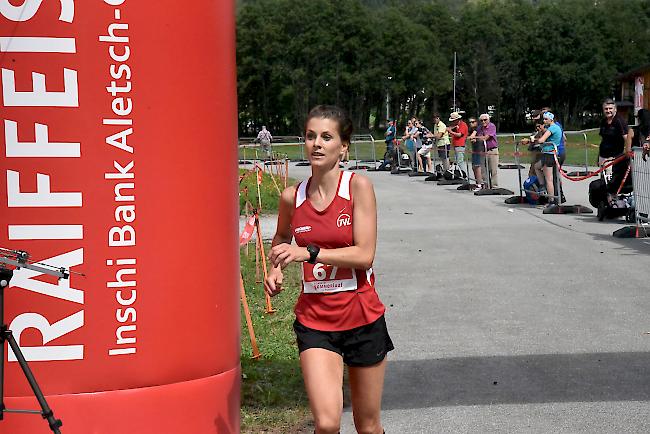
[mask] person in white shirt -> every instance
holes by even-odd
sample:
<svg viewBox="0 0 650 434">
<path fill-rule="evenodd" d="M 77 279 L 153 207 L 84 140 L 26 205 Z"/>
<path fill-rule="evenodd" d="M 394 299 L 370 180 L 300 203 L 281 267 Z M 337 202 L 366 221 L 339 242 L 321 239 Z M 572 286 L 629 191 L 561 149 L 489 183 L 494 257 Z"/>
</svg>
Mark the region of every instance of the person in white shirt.
<svg viewBox="0 0 650 434">
<path fill-rule="evenodd" d="M 262 126 L 261 131 L 257 134 L 256 142 L 260 143 L 261 147 L 267 158 L 270 158 L 271 154 L 271 143 L 273 139 L 271 132 L 267 130 L 266 126 Z"/>
</svg>

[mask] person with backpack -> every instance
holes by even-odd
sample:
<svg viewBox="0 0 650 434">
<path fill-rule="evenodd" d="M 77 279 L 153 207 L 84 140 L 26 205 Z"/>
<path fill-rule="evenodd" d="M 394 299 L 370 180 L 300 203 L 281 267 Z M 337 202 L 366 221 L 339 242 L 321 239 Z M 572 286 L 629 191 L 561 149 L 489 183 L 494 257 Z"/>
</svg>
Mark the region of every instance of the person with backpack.
<svg viewBox="0 0 650 434">
<path fill-rule="evenodd" d="M 261 131 L 257 134 L 256 142 L 260 143 L 263 151 L 267 158 L 271 158 L 271 143 L 273 139 L 271 134 L 263 124 Z"/>
</svg>

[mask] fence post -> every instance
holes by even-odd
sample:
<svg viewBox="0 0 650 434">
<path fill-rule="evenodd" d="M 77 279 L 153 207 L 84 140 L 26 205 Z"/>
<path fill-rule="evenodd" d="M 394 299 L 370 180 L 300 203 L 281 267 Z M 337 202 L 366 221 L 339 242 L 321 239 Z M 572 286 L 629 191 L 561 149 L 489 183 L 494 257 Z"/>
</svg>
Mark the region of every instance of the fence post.
<svg viewBox="0 0 650 434">
<path fill-rule="evenodd" d="M 523 188 L 521 172 L 521 166 L 519 157 L 520 155 L 519 143 L 516 139 L 516 135 L 514 134 L 513 133 L 513 138 L 515 141 L 515 163 L 517 167 L 518 174 L 519 188 L 519 195 L 520 197 L 524 196 L 523 192 Z"/>
<path fill-rule="evenodd" d="M 304 139 L 305 138 L 301 137 L 299 139 L 299 144 L 301 156 L 301 161 L 305 161 L 304 152 Z"/>
<path fill-rule="evenodd" d="M 585 149 L 585 173 L 589 173 L 588 160 L 588 151 L 587 134 L 583 132 L 584 141 Z"/>
</svg>

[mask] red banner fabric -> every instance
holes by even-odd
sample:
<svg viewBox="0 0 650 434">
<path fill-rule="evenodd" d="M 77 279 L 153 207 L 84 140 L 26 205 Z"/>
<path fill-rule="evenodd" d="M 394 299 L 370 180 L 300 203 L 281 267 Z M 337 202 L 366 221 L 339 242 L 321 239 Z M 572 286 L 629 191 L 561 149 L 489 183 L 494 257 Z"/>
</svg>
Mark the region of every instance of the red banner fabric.
<svg viewBox="0 0 650 434">
<path fill-rule="evenodd" d="M 237 227 L 237 181 L 236 150 L 237 130 L 234 1 L 197 0 L 193 2 L 116 0 L 0 1 L 0 42 L 1 86 L 0 133 L 4 150 L 0 180 L 0 247 L 29 251 L 33 259 L 86 274 L 59 281 L 24 268 L 17 270 L 5 297 L 5 322 L 10 326 L 54 412 L 64 423 L 64 433 L 160 433 L 192 416 L 182 411 L 145 412 L 145 419 L 92 416 L 107 411 L 80 397 L 100 392 L 105 402 L 140 405 L 139 388 L 147 388 L 147 396 L 165 392 L 167 385 L 186 382 L 194 392 L 183 396 L 188 405 L 214 392 L 217 405 L 196 405 L 206 412 L 205 420 L 219 420 L 232 433 L 238 429 L 239 375 L 227 375 L 218 389 L 199 380 L 239 370 L 239 314 Z M 12 353 L 4 353 L 6 407 L 13 408 L 32 394 Z M 28 427 L 30 416 L 6 414 L 0 432 L 39 434 L 50 432 L 38 415 L 40 432 Z"/>
</svg>

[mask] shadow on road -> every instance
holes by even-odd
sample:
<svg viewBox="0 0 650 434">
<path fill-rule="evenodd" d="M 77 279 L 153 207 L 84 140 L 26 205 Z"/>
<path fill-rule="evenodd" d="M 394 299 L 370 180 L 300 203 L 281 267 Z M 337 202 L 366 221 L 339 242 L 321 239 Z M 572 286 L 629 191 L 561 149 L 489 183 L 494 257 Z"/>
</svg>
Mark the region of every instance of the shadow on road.
<svg viewBox="0 0 650 434">
<path fill-rule="evenodd" d="M 452 358 L 432 360 L 404 361 L 390 361 L 387 367 L 383 403 L 383 410 L 455 406 L 565 402 L 634 401 L 650 401 L 650 352 L 624 352 L 617 353 L 559 354 Z"/>
</svg>

